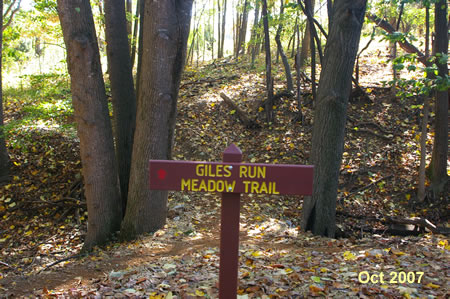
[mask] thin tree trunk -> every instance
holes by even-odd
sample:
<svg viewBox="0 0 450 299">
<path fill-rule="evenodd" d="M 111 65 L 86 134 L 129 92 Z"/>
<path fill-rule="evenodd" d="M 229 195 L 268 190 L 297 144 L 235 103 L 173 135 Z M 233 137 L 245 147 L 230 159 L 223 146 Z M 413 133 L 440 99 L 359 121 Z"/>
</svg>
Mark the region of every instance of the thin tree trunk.
<svg viewBox="0 0 450 299">
<path fill-rule="evenodd" d="M 196 15 L 197 9 L 196 10 L 197 5 L 195 1 L 193 5 L 194 6 L 193 23 L 193 27 L 191 45 L 190 43 L 189 49 L 187 53 L 187 63 L 188 61 L 190 65 L 193 65 L 194 48 L 196 39 L 197 32 L 198 28 L 197 29 L 198 24 L 196 24 L 196 20 L 197 14 Z"/>
<path fill-rule="evenodd" d="M 436 90 L 435 117 L 435 123 L 434 128 L 435 134 L 432 154 L 431 169 L 431 185 L 435 199 L 441 196 L 445 199 L 447 194 L 445 186 L 448 185 L 447 165 L 448 149 L 448 126 L 449 90 Z M 448 51 L 448 22 L 447 18 L 448 4 L 446 0 L 441 0 L 435 4 L 435 31 L 436 35 L 435 44 L 435 49 L 436 55 L 439 55 L 444 58 Z M 438 75 L 443 78 L 448 75 L 448 70 L 447 61 L 443 61 L 439 57 L 435 60 L 438 67 Z"/>
<path fill-rule="evenodd" d="M 398 33 L 400 25 L 404 7 L 404 2 L 402 2 L 400 8 L 400 10 L 398 18 L 396 24 L 396 30 Z M 393 55 L 392 60 L 394 61 L 397 57 L 397 42 L 394 42 L 393 45 Z M 398 76 L 397 70 L 393 63 L 393 80 L 395 80 L 399 77 Z"/>
<path fill-rule="evenodd" d="M 338 179 L 344 145 L 345 128 L 348 100 L 351 89 L 352 75 L 363 23 L 367 0 L 335 0 L 333 20 L 327 43 L 327 49 L 322 67 L 316 104 L 314 114 L 314 123 L 312 137 L 311 164 L 315 166 L 314 175 L 314 191 L 312 197 L 306 197 L 304 203 L 301 226 L 303 230 L 311 230 L 314 234 L 331 237 L 335 237 L 335 220 Z"/>
<path fill-rule="evenodd" d="M 113 107 L 113 118 L 116 154 L 122 202 L 122 210 L 124 215 L 127 201 L 133 139 L 136 115 L 136 101 L 129 49 L 128 45 L 127 22 L 125 12 L 125 8 L 120 1 L 112 0 L 105 0 L 104 3 L 108 65 Z"/>
<path fill-rule="evenodd" d="M 219 49 L 220 47 L 219 55 L 220 53 L 219 58 L 222 58 L 224 55 L 224 42 L 226 33 L 225 32 L 226 24 L 227 6 L 227 0 L 225 0 L 223 1 L 222 12 L 222 20 L 221 24 L 222 28 L 221 33 L 221 39 Z"/>
<path fill-rule="evenodd" d="M 297 21 L 295 32 L 297 36 L 297 44 L 295 61 L 296 61 L 295 65 L 296 69 L 296 75 L 297 95 L 298 116 L 298 119 L 302 124 L 303 122 L 302 102 L 301 83 L 301 78 L 300 73 L 301 71 L 299 63 L 296 62 L 299 61 L 300 57 L 300 42 L 299 44 L 300 38 L 300 30 L 298 22 Z"/>
<path fill-rule="evenodd" d="M 2 76 L 2 71 L 1 73 L 2 67 L 2 44 L 0 44 L 0 182 L 8 181 L 9 175 L 9 169 L 10 165 L 9 158 L 6 146 L 5 137 L 3 114 L 3 109 Z M 0 24 L 3 24 L 3 0 L 0 0 Z M 0 41 L 4 40 L 3 39 L 3 30 L 0 30 Z"/>
<path fill-rule="evenodd" d="M 132 0 L 126 0 L 125 4 L 126 16 L 126 21 L 127 35 L 129 38 L 132 34 L 132 19 L 130 18 L 128 18 L 132 16 Z M 129 51 L 131 50 L 131 39 L 129 39 L 130 46 L 130 50 Z M 107 0 L 103 0 L 105 1 Z M 105 12 L 106 14 L 106 11 Z"/>
<path fill-rule="evenodd" d="M 419 173 L 418 192 L 417 196 L 419 202 L 423 202 L 425 198 L 425 181 L 426 177 L 425 173 L 426 169 L 426 158 L 427 150 L 426 152 L 427 129 L 428 120 L 429 102 L 429 98 L 426 94 L 424 98 L 423 115 L 421 132 L 420 143 L 420 162 Z"/>
<path fill-rule="evenodd" d="M 242 16 L 242 20 L 238 29 L 238 40 L 237 44 L 236 59 L 240 54 L 241 50 L 244 50 L 245 53 L 245 48 L 244 46 L 246 37 L 248 18 L 248 0 L 244 0 L 244 4 Z"/>
<path fill-rule="evenodd" d="M 266 56 L 266 77 L 267 99 L 265 105 L 267 123 L 271 123 L 273 120 L 273 82 L 271 70 L 271 57 L 270 40 L 268 20 L 267 5 L 267 0 L 262 0 L 262 15 L 264 27 L 264 33 L 265 41 L 264 41 Z"/>
<path fill-rule="evenodd" d="M 136 48 L 137 42 L 138 25 L 139 23 L 138 22 L 140 14 L 140 6 L 141 6 L 140 2 L 145 0 L 137 0 L 135 16 L 134 22 L 133 33 L 132 41 L 131 54 L 131 69 L 133 69 L 135 61 L 136 52 L 137 46 Z"/>
<path fill-rule="evenodd" d="M 95 245 L 104 244 L 111 236 L 115 232 L 120 229 L 122 214 L 112 131 L 108 108 L 99 52 L 91 8 L 89 0 L 57 0 L 58 11 L 67 52 L 68 69 L 71 77 L 71 88 L 75 119 L 77 120 L 78 135 L 80 140 L 81 161 L 83 165 L 82 172 L 84 181 L 88 212 L 88 229 L 83 250 L 91 250 Z"/>
<path fill-rule="evenodd" d="M 238 41 L 239 31 L 241 19 L 241 17 L 237 8 L 235 6 L 236 12 L 235 16 L 233 13 L 233 48 L 235 56 L 236 56 L 237 47 Z"/>
<path fill-rule="evenodd" d="M 302 45 L 301 50 L 300 61 L 297 63 L 300 63 L 300 68 L 303 68 L 307 59 L 308 55 L 310 54 L 311 44 L 311 35 L 310 22 L 306 23 L 305 33 L 302 40 Z M 305 0 L 305 6 L 307 7 L 311 7 L 310 11 L 312 12 L 312 17 L 314 14 L 314 10 L 315 0 Z"/>
<path fill-rule="evenodd" d="M 311 82 L 312 80 L 311 88 L 313 103 L 314 106 L 316 103 L 317 96 L 316 79 L 316 61 L 315 46 L 314 41 L 312 36 L 311 38 L 310 48 L 311 60 Z"/>
<path fill-rule="evenodd" d="M 294 31 L 289 41 L 288 48 L 287 52 L 289 53 L 290 52 L 290 56 L 291 59 L 295 58 L 296 52 L 296 41 L 297 33 L 296 29 L 298 26 L 298 18 L 296 18 L 295 21 L 294 27 Z M 291 44 L 292 46 L 292 50 L 290 51 L 291 48 Z"/>
<path fill-rule="evenodd" d="M 223 56 L 223 51 L 221 54 L 221 37 L 222 33 L 221 28 L 221 6 L 220 4 L 221 0 L 217 0 L 218 19 L 217 25 L 218 27 L 218 50 L 217 48 L 218 59 L 222 58 Z"/>
<path fill-rule="evenodd" d="M 310 33 L 311 33 L 313 37 L 312 41 L 314 42 L 315 39 L 315 44 L 317 47 L 317 51 L 319 55 L 320 63 L 322 64 L 323 59 L 323 55 L 321 46 L 321 42 L 319 36 L 315 27 L 317 26 L 321 31 L 325 38 L 329 38 L 327 34 L 317 20 L 314 19 L 312 11 L 313 11 L 313 7 L 309 10 L 305 8 L 300 0 L 297 1 L 297 2 L 307 16 L 308 20 L 308 23 L 312 26 L 308 27 L 310 28 Z"/>
<path fill-rule="evenodd" d="M 330 31 L 332 19 L 333 17 L 333 1 L 331 0 L 327 0 L 327 6 L 328 22 L 328 31 Z"/>
<path fill-rule="evenodd" d="M 127 208 L 125 217 L 122 224 L 121 235 L 122 239 L 131 239 L 143 233 L 156 231 L 165 225 L 167 209 L 167 191 L 149 190 L 148 184 L 149 180 L 148 160 L 153 159 L 162 159 L 166 160 L 171 158 L 176 116 L 176 107 L 180 81 L 186 58 L 186 50 L 190 24 L 192 5 L 192 0 L 182 1 L 147 1 L 144 17 L 144 48 L 142 60 L 143 69 L 140 78 L 140 88 L 138 100 L 138 111 L 136 122 L 135 140 L 133 146 L 133 155 Z"/>
<path fill-rule="evenodd" d="M 426 15 L 425 22 L 426 29 L 425 42 L 425 56 L 428 57 L 429 57 L 430 53 L 429 49 L 430 39 L 430 20 L 429 5 L 431 4 L 427 4 L 425 8 Z"/>
<path fill-rule="evenodd" d="M 140 87 L 140 77 L 142 73 L 142 67 L 143 45 L 143 29 L 145 6 L 145 0 L 140 0 L 140 8 L 139 29 L 138 46 L 137 65 L 136 84 L 135 82 L 136 87 L 135 91 L 136 95 L 136 101 L 139 97 Z M 137 104 L 136 107 L 137 109 Z"/>
<path fill-rule="evenodd" d="M 283 29 L 282 21 L 284 10 L 283 0 L 280 1 L 281 4 L 280 11 L 280 22 L 278 26 L 276 34 L 275 39 L 277 45 L 278 51 L 279 52 L 284 66 L 288 91 L 292 93 L 294 89 L 293 84 L 291 71 L 289 63 L 287 58 L 284 52 L 281 42 L 281 33 Z"/>
<path fill-rule="evenodd" d="M 213 12 L 212 17 L 212 24 L 210 23 L 208 24 L 211 29 L 211 37 L 210 35 L 211 41 L 211 60 L 214 60 L 214 52 L 215 36 L 215 15 Z M 211 10 L 214 11 L 214 2 L 211 2 Z"/>
<path fill-rule="evenodd" d="M 255 61 L 258 49 L 259 43 L 258 45 L 259 35 L 259 25 L 260 5 L 260 0 L 256 0 L 256 4 L 255 11 L 254 21 L 252 29 L 251 40 L 251 68 L 254 68 Z"/>
</svg>

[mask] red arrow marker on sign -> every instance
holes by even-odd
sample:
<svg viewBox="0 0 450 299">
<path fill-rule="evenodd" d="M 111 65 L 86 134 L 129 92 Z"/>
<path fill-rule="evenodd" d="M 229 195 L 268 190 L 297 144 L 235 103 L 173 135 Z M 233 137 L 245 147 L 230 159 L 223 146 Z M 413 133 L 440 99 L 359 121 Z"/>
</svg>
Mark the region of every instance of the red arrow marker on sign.
<svg viewBox="0 0 450 299">
<path fill-rule="evenodd" d="M 167 174 L 167 172 L 163 169 L 159 169 L 157 173 L 158 177 L 160 180 L 164 180 Z"/>
</svg>

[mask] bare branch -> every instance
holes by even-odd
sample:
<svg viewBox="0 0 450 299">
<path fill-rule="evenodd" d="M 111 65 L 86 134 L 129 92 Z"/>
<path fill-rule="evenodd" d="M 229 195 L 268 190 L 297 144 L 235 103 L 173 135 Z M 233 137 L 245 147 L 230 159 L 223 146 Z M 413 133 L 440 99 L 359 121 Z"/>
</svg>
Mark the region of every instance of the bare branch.
<svg viewBox="0 0 450 299">
<path fill-rule="evenodd" d="M 14 8 L 11 12 L 12 7 L 17 2 L 14 0 L 8 8 L 6 12 L 3 17 L 5 20 L 9 12 L 10 14 L 8 21 L 4 24 L 2 26 L 2 31 L 6 29 L 11 23 L 15 14 L 20 10 L 20 8 L 21 0 L 18 1 L 16 8 Z"/>
</svg>

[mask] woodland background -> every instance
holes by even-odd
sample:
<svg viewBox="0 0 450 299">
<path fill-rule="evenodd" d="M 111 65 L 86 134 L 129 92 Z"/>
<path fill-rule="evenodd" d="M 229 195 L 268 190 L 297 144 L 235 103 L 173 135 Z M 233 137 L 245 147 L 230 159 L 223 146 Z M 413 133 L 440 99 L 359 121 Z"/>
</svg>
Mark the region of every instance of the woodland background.
<svg viewBox="0 0 450 299">
<path fill-rule="evenodd" d="M 9 0 L 0 2 L 3 7 L 0 126 L 0 252 L 0 296 L 142 296 L 158 298 L 217 297 L 220 195 L 213 194 L 148 191 L 148 159 L 220 161 L 223 150 L 233 142 L 243 150 L 245 162 L 261 163 L 312 164 L 316 165 L 315 194 L 310 198 L 248 194 L 242 196 L 240 265 L 238 294 L 244 298 L 291 298 L 317 296 L 346 297 L 445 297 L 449 295 L 448 108 L 448 1 L 329 1 L 203 0 L 193 1 L 95 1 Z M 362 284 L 357 278 L 362 271 L 373 273 L 425 272 L 422 281 Z"/>
</svg>

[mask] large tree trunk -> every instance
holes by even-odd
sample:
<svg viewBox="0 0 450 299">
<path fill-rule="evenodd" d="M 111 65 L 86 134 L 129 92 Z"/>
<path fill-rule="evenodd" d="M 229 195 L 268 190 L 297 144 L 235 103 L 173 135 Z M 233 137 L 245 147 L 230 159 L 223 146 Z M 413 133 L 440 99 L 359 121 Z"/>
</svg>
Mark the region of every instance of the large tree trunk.
<svg viewBox="0 0 450 299">
<path fill-rule="evenodd" d="M 266 68 L 266 81 L 267 95 L 267 99 L 265 103 L 266 117 L 268 123 L 273 122 L 273 108 L 272 110 L 273 102 L 273 82 L 271 70 L 271 57 L 270 40 L 268 20 L 267 4 L 267 0 L 262 0 L 262 16 L 264 27 L 264 38 L 265 38 L 264 42 L 266 59 L 265 58 Z"/>
<path fill-rule="evenodd" d="M 109 68 L 109 75 L 112 95 L 114 130 L 116 155 L 122 202 L 122 210 L 124 215 L 126 206 L 130 171 L 133 139 L 136 115 L 136 99 L 132 74 L 130 55 L 128 44 L 127 23 L 125 12 L 125 7 L 123 1 L 109 0 L 105 0 L 104 4 L 107 48 L 107 56 Z"/>
<path fill-rule="evenodd" d="M 131 239 L 142 233 L 155 231 L 165 224 L 167 208 L 167 191 L 149 190 L 149 174 L 148 163 L 149 159 L 170 159 L 171 155 L 176 115 L 176 108 L 179 86 L 186 56 L 186 45 L 189 32 L 192 4 L 192 0 L 182 1 L 147 1 L 145 6 L 144 25 L 142 68 L 139 85 L 141 89 L 138 93 L 138 110 L 133 150 L 133 156 L 126 214 L 122 226 L 121 234 L 123 239 Z"/>
<path fill-rule="evenodd" d="M 275 39 L 277 46 L 278 52 L 280 53 L 285 71 L 287 86 L 287 88 L 289 92 L 293 92 L 293 86 L 292 75 L 289 63 L 282 46 L 281 41 L 281 33 L 283 29 L 283 17 L 284 9 L 283 0 L 280 1 L 281 4 L 280 11 L 280 22 L 278 26 L 276 34 Z"/>
<path fill-rule="evenodd" d="M 71 88 L 74 113 L 77 124 L 82 164 L 82 172 L 84 180 L 88 212 L 88 230 L 83 249 L 90 250 L 95 245 L 105 243 L 114 232 L 120 229 L 122 214 L 112 132 L 104 84 L 96 35 L 91 8 L 89 0 L 57 0 L 58 11 L 67 52 L 68 69 L 71 77 Z"/>
<path fill-rule="evenodd" d="M 309 54 L 310 54 L 311 38 L 311 33 L 310 24 L 308 21 L 306 24 L 305 33 L 302 40 L 301 52 L 300 57 L 300 61 L 296 63 L 300 63 L 301 70 L 304 66 Z M 305 2 L 305 6 L 311 8 L 311 15 L 314 16 L 314 12 L 315 0 L 306 0 Z"/>
<path fill-rule="evenodd" d="M 449 90 L 437 90 L 436 93 L 435 116 L 435 124 L 434 128 L 435 134 L 432 154 L 431 171 L 431 184 L 435 199 L 442 195 L 446 198 L 446 186 L 448 182 L 447 168 L 448 146 L 448 108 Z M 441 0 L 435 4 L 435 31 L 436 35 L 435 44 L 435 50 L 436 54 L 447 55 L 448 49 L 448 33 L 447 16 L 448 4 L 446 0 Z M 438 58 L 435 60 L 439 70 L 439 76 L 444 78 L 448 73 L 447 61 L 443 61 Z"/>
<path fill-rule="evenodd" d="M 5 137 L 5 133 L 3 128 L 4 124 L 3 115 L 3 108 L 2 85 L 2 63 L 1 65 L 2 59 L 2 43 L 0 43 L 0 182 L 8 180 L 9 170 L 9 159 L 6 147 Z M 0 0 L 0 24 L 3 24 L 3 0 Z M 0 30 L 0 41 L 2 41 L 3 34 L 3 30 Z"/>
<path fill-rule="evenodd" d="M 335 219 L 338 178 L 341 162 L 344 143 L 346 116 L 348 100 L 351 89 L 352 76 L 353 68 L 360 38 L 360 34 L 364 18 L 367 0 L 336 0 L 334 4 L 334 12 L 332 24 L 327 42 L 326 51 L 319 84 L 317 103 L 315 108 L 313 133 L 312 138 L 311 163 L 315 166 L 314 177 L 314 189 L 312 197 L 305 198 L 302 219 L 302 230 L 312 230 L 313 234 L 331 237 L 335 236 Z"/>
</svg>

